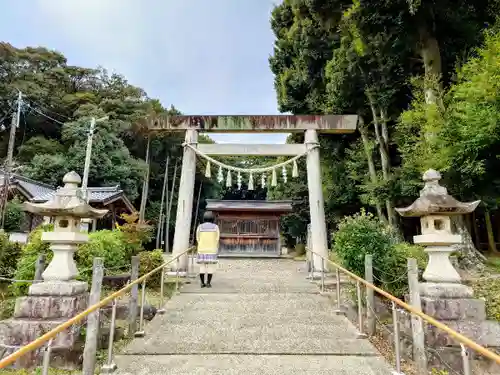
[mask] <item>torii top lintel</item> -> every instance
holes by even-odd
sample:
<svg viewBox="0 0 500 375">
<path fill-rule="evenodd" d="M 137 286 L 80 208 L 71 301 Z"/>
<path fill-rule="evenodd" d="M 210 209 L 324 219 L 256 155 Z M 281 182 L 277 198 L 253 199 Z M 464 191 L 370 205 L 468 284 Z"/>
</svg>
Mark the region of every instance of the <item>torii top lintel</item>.
<svg viewBox="0 0 500 375">
<path fill-rule="evenodd" d="M 168 116 L 163 114 L 148 117 L 143 120 L 149 131 L 154 133 L 161 132 L 179 132 L 191 129 L 198 130 L 202 132 L 224 133 L 245 132 L 268 132 L 283 133 L 300 132 L 310 129 L 314 129 L 321 133 L 351 133 L 355 131 L 360 117 L 356 115 L 243 115 L 211 116 L 190 115 L 176 116 Z"/>
</svg>

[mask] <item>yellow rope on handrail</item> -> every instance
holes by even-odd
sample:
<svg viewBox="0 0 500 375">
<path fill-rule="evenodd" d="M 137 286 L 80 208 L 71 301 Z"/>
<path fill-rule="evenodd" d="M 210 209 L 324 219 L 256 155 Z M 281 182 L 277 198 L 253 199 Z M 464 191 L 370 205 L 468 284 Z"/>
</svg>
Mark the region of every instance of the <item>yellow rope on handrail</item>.
<svg viewBox="0 0 500 375">
<path fill-rule="evenodd" d="M 130 283 L 123 288 L 113 293 L 96 304 L 92 305 L 82 312 L 51 330 L 43 335 L 14 352 L 0 361 L 0 369 L 4 368 L 16 361 L 16 360 L 29 352 L 41 347 L 44 343 L 55 337 L 59 333 L 82 320 L 91 313 L 107 304 L 117 298 L 121 296 L 135 285 L 139 284 L 157 272 L 164 269 L 165 267 L 191 251 L 194 247 L 191 247 L 153 270 Z"/>
<path fill-rule="evenodd" d="M 327 258 L 313 251 L 308 249 L 311 253 L 330 263 L 339 270 L 373 290 L 410 312 L 418 316 L 428 323 L 429 323 L 439 329 L 443 330 L 462 344 L 474 350 L 484 356 L 492 360 L 498 364 L 500 364 L 500 356 L 452 329 L 446 325 L 436 320 L 430 316 L 416 309 L 394 296 L 370 283 Z"/>
</svg>

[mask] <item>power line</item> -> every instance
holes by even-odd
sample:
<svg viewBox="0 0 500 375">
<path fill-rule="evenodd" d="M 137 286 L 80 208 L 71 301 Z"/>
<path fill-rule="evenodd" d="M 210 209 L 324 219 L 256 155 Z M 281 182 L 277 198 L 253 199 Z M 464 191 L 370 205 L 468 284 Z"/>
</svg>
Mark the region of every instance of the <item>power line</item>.
<svg viewBox="0 0 500 375">
<path fill-rule="evenodd" d="M 48 112 L 58 116 L 59 117 L 69 120 L 73 120 L 71 118 L 67 116 L 50 109 L 50 108 L 47 107 L 31 100 L 31 102 L 35 104 L 36 106 L 40 108 L 46 112 Z"/>
<path fill-rule="evenodd" d="M 26 103 L 25 106 L 29 107 L 31 109 L 40 115 L 55 122 L 60 125 L 64 125 L 64 123 L 44 113 L 40 110 L 36 108 L 31 105 Z"/>
</svg>

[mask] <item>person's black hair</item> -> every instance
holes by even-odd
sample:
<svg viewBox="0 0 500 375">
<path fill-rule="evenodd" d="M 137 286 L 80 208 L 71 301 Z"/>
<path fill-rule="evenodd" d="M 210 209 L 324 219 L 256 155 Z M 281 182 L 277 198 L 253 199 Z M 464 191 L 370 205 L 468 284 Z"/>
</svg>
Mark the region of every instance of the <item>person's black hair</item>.
<svg viewBox="0 0 500 375">
<path fill-rule="evenodd" d="M 203 217 L 203 221 L 206 222 L 214 223 L 215 219 L 214 215 L 212 211 L 205 211 Z"/>
</svg>

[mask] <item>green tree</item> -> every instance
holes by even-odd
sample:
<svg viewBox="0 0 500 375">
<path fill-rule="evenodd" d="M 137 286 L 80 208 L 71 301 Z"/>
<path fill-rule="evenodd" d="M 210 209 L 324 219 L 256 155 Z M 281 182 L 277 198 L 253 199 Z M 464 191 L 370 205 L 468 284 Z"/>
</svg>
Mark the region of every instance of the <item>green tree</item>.
<svg viewBox="0 0 500 375">
<path fill-rule="evenodd" d="M 403 168 L 416 177 L 426 169 L 435 166 L 444 172 L 445 182 L 451 193 L 464 200 L 482 199 L 490 250 L 496 250 L 491 224 L 490 211 L 498 209 L 500 181 L 497 177 L 496 172 L 500 166 L 496 151 L 500 145 L 500 85 L 498 81 L 500 74 L 500 32 L 496 28 L 485 33 L 485 43 L 466 64 L 457 70 L 457 81 L 446 91 L 438 91 L 441 104 L 426 101 L 422 84 L 415 89 L 416 95 L 411 108 L 402 115 L 399 127 L 401 150 L 403 158 Z M 432 137 L 425 136 L 433 133 Z"/>
</svg>

